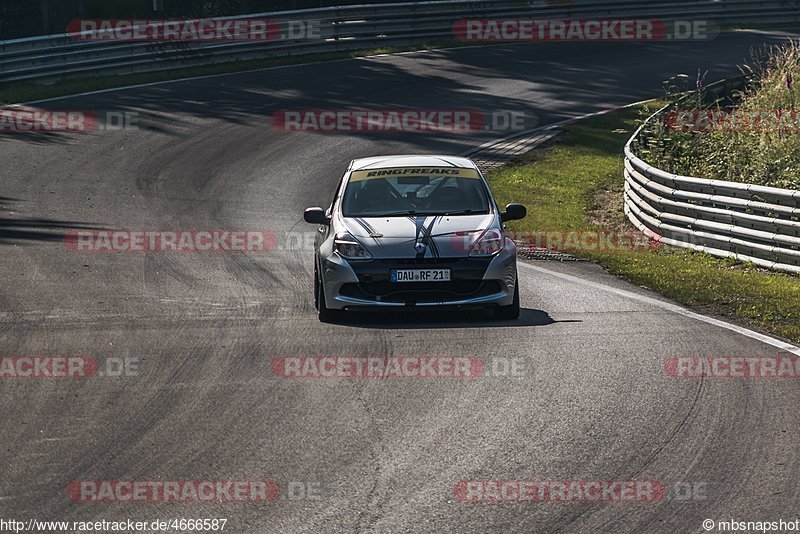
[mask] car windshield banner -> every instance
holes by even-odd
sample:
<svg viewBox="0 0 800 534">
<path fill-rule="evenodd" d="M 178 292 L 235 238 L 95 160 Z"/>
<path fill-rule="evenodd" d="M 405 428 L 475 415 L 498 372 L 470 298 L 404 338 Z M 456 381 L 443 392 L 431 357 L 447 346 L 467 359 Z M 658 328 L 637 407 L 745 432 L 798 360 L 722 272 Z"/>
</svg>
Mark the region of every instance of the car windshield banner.
<svg viewBox="0 0 800 534">
<path fill-rule="evenodd" d="M 447 176 L 449 177 L 479 179 L 478 171 L 474 169 L 449 167 L 416 168 L 408 167 L 406 168 L 392 168 L 361 170 L 351 172 L 350 181 L 361 181 L 382 178 L 402 176 L 406 177 L 419 176 Z"/>
</svg>

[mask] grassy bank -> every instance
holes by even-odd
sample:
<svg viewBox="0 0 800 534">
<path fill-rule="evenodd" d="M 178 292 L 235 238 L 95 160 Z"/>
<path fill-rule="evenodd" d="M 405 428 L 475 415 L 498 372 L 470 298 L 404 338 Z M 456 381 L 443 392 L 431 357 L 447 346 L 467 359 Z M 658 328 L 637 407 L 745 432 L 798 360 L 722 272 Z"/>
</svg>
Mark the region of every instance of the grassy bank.
<svg viewBox="0 0 800 534">
<path fill-rule="evenodd" d="M 585 120 L 565 128 L 558 144 L 530 153 L 520 164 L 501 169 L 488 177 L 499 203 L 520 202 L 529 205 L 529 216 L 522 221 L 509 224 L 512 229 L 520 232 L 577 230 L 596 230 L 617 233 L 636 232 L 622 213 L 623 169 L 622 147 L 644 115 L 658 108 L 655 103 Z M 630 250 L 616 250 L 568 251 L 597 261 L 611 272 L 697 310 L 768 331 L 800 343 L 800 277 L 766 271 L 748 265 L 682 249 L 666 248 Z"/>
<path fill-rule="evenodd" d="M 668 126 L 655 120 L 646 131 L 649 141 L 646 155 L 650 164 L 678 174 L 793 189 L 800 189 L 800 42 L 791 42 L 785 45 L 777 46 L 756 57 L 743 69 L 755 74 L 753 82 L 735 98 L 734 109 L 727 103 L 689 101 L 678 105 L 677 110 L 683 118 Z M 711 120 L 707 119 L 712 112 L 718 118 Z M 704 111 L 695 115 L 694 108 Z"/>
</svg>

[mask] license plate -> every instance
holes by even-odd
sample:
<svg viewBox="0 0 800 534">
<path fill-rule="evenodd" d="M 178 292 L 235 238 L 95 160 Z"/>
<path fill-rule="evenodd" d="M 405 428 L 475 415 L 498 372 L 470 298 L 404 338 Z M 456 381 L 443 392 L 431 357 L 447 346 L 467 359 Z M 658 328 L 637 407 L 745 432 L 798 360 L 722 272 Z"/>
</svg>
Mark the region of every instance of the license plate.
<svg viewBox="0 0 800 534">
<path fill-rule="evenodd" d="M 446 282 L 451 280 L 451 274 L 450 269 L 407 269 L 403 270 L 391 270 L 391 281 L 395 283 L 406 282 Z"/>
</svg>

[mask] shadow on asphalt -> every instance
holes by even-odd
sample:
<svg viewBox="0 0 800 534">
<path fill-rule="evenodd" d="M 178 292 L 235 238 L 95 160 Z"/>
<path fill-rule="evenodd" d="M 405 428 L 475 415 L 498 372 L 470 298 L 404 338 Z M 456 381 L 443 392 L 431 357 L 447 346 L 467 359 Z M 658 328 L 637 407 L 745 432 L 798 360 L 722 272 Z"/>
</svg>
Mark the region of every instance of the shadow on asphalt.
<svg viewBox="0 0 800 534">
<path fill-rule="evenodd" d="M 714 70 L 709 72 L 709 81 L 736 73 L 750 42 L 751 46 L 778 43 L 781 37 L 738 33 L 721 35 L 715 42 L 643 43 L 520 43 L 487 47 L 471 47 L 418 53 L 412 60 L 353 60 L 229 74 L 200 81 L 183 81 L 38 103 L 35 108 L 47 111 L 70 109 L 135 113 L 136 129 L 182 138 L 200 119 L 252 126 L 254 143 L 263 143 L 263 136 L 272 133 L 287 138 L 309 134 L 283 131 L 270 123 L 277 111 L 323 109 L 340 110 L 357 108 L 361 110 L 472 110 L 488 114 L 495 112 L 520 112 L 535 123 L 527 127 L 575 116 L 577 103 L 594 103 L 584 111 L 606 109 L 610 106 L 661 94 L 660 80 L 676 72 L 683 72 L 689 56 L 695 61 L 713 58 Z M 424 153 L 459 153 L 472 144 L 462 135 L 443 135 L 437 132 L 364 130 L 347 132 L 348 137 L 415 144 Z M 11 140 L 42 144 L 72 142 L 77 134 L 69 132 L 40 132 L 0 131 L 0 141 Z M 482 79 L 529 79 L 537 88 L 501 95 L 487 93 Z M 629 62 L 611 63 L 604 60 L 608 57 L 632 57 L 643 70 L 632 83 Z M 486 139 L 496 139 L 509 133 L 498 126 L 498 131 L 487 130 Z M 597 96 L 619 94 L 615 101 L 600 101 Z M 206 127 L 223 131 L 224 125 L 209 121 Z M 454 75 L 469 72 L 475 77 L 470 80 Z M 307 83 L 312 74 L 320 83 Z M 317 135 L 341 135 L 334 131 Z M 624 97 L 618 88 L 625 87 Z"/>
<path fill-rule="evenodd" d="M 465 328 L 520 327 L 528 327 L 545 326 L 559 322 L 581 322 L 579 321 L 554 321 L 547 312 L 537 309 L 523 308 L 518 320 L 498 320 L 493 318 L 490 310 L 485 310 L 434 312 L 381 312 L 377 313 L 357 312 L 349 312 L 340 320 L 336 320 L 338 325 L 369 329 L 432 329 Z"/>
<path fill-rule="evenodd" d="M 68 231 L 73 230 L 98 228 L 94 226 L 76 222 L 38 218 L 15 218 L 4 217 L 6 213 L 16 215 L 18 207 L 12 210 L 12 206 L 22 201 L 18 199 L 0 196 L 0 245 L 21 244 L 28 242 L 52 242 L 63 241 Z"/>
<path fill-rule="evenodd" d="M 26 143 L 39 144 L 67 144 L 75 135 L 82 134 L 82 132 L 54 131 L 35 131 L 37 130 L 25 131 L 0 129 L 0 141 L 22 141 Z"/>
</svg>

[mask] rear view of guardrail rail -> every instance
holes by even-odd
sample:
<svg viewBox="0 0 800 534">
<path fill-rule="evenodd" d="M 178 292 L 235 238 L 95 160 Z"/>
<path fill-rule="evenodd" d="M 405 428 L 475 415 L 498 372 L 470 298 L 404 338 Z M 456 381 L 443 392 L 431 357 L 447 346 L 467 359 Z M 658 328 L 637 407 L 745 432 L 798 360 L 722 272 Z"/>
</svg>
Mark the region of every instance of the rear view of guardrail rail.
<svg viewBox="0 0 800 534">
<path fill-rule="evenodd" d="M 659 120 L 673 103 L 650 116 L 628 141 L 624 149 L 624 210 L 630 221 L 640 230 L 658 242 L 752 263 L 761 267 L 798 274 L 800 270 L 800 191 L 749 184 L 677 175 L 653 167 L 637 156 L 636 152 L 647 143 L 646 128 L 651 121 Z"/>
<path fill-rule="evenodd" d="M 709 19 L 719 24 L 774 23 L 800 23 L 800 2 L 793 0 L 574 0 L 563 5 L 541 1 L 446 0 L 433 2 L 374 4 L 252 14 L 225 18 L 224 20 L 269 19 L 279 23 L 303 21 L 314 23 L 318 31 L 313 39 L 284 35 L 279 39 L 261 42 L 226 42 L 192 41 L 170 42 L 97 41 L 81 40 L 67 33 L 0 42 L 0 82 L 39 81 L 46 82 L 62 78 L 149 72 L 283 56 L 366 49 L 392 45 L 414 45 L 453 37 L 453 22 L 463 18 L 514 17 L 555 18 L 650 18 Z"/>
</svg>

